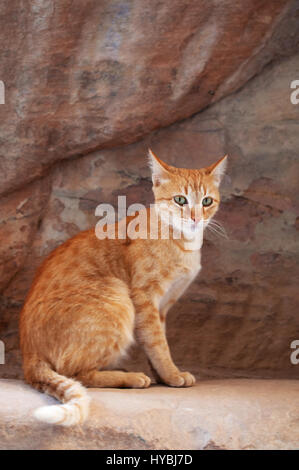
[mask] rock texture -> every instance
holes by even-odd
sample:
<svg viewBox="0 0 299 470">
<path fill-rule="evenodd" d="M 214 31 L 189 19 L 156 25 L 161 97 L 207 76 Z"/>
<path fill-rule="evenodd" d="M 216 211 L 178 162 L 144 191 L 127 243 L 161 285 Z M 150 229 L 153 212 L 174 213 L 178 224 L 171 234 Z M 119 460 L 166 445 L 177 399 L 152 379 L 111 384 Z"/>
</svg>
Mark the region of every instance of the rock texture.
<svg viewBox="0 0 299 470">
<path fill-rule="evenodd" d="M 48 252 L 75 233 L 96 223 L 94 211 L 99 202 L 117 203 L 117 194 L 127 194 L 128 204 L 135 202 L 151 203 L 152 199 L 150 177 L 145 158 L 146 148 L 150 146 L 167 161 L 174 164 L 198 167 L 209 163 L 227 151 L 230 155 L 230 167 L 222 188 L 223 202 L 217 218 L 226 229 L 228 239 L 207 232 L 203 253 L 203 271 L 184 297 L 170 312 L 168 322 L 168 335 L 175 362 L 198 375 L 280 377 L 299 378 L 299 367 L 290 363 L 290 342 L 299 338 L 298 307 L 298 174 L 298 107 L 290 103 L 290 80 L 299 75 L 297 55 L 277 65 L 272 65 L 240 91 L 190 119 L 153 133 L 141 142 L 119 148 L 100 151 L 59 165 L 53 170 L 51 192 L 46 208 L 42 204 L 32 220 L 34 237 L 28 235 L 29 253 L 24 264 L 4 290 L 2 299 L 1 334 L 6 346 L 6 364 L 0 368 L 2 376 L 18 376 L 20 372 L 17 332 L 18 312 L 37 266 Z M 135 349 L 126 366 L 132 369 L 147 367 L 142 355 Z M 41 186 L 47 195 L 46 177 Z M 20 205 L 24 199 L 18 199 L 15 205 Z"/>
<path fill-rule="evenodd" d="M 39 423 L 31 416 L 35 408 L 49 404 L 55 404 L 55 400 L 34 390 L 20 381 L 0 380 L 0 402 L 5 405 L 0 407 L 0 449 L 102 449 L 111 450 L 130 449 L 201 450 L 234 449 L 242 450 L 249 449 L 298 449 L 299 431 L 298 419 L 299 399 L 299 383 L 294 381 L 267 381 L 245 380 L 205 381 L 190 389 L 175 389 L 155 386 L 145 390 L 90 389 L 91 403 L 91 413 L 86 423 L 70 428 L 65 428 Z"/>
<path fill-rule="evenodd" d="M 116 0 L 97 1 L 63 0 L 36 0 L 28 2 L 13 0 L 1 4 L 1 79 L 6 85 L 6 105 L 1 114 L 1 166 L 0 183 L 1 193 L 11 191 L 40 176 L 56 161 L 101 148 L 135 141 L 150 131 L 189 116 L 241 86 L 267 63 L 281 54 L 289 53 L 296 45 L 294 10 L 296 2 L 288 0 L 244 0 L 237 2 L 230 0 L 219 2 L 168 0 L 164 1 Z"/>
<path fill-rule="evenodd" d="M 178 166 L 201 167 L 228 153 L 230 162 L 227 176 L 222 187 L 223 203 L 217 218 L 226 230 L 228 239 L 207 232 L 203 253 L 203 270 L 197 281 L 170 313 L 167 328 L 173 356 L 178 365 L 198 375 L 216 376 L 299 377 L 299 367 L 290 363 L 290 343 L 299 337 L 298 304 L 298 190 L 299 106 L 290 102 L 290 82 L 299 77 L 299 56 L 294 53 L 299 41 L 298 2 L 253 0 L 238 2 L 169 1 L 148 3 L 139 1 L 79 2 L 41 0 L 23 3 L 12 1 L 1 6 L 3 56 L 0 78 L 6 85 L 6 105 L 0 105 L 1 139 L 0 158 L 0 339 L 5 342 L 6 364 L 0 366 L 0 377 L 21 377 L 17 329 L 19 312 L 37 266 L 52 249 L 79 231 L 95 225 L 94 209 L 101 202 L 117 203 L 117 195 L 126 195 L 128 203 L 137 202 L 149 204 L 152 200 L 150 177 L 146 162 L 146 152 L 149 145 L 168 162 Z M 147 368 L 142 354 L 134 349 L 127 368 Z"/>
</svg>

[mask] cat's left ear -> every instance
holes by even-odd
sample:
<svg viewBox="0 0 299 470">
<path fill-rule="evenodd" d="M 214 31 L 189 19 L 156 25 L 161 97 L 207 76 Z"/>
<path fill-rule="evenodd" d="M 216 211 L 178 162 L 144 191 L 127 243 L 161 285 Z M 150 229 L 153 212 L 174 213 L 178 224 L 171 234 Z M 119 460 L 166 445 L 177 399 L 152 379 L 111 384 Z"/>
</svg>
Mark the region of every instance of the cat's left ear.
<svg viewBox="0 0 299 470">
<path fill-rule="evenodd" d="M 207 168 L 208 174 L 212 175 L 217 186 L 219 186 L 220 183 L 223 175 L 224 175 L 227 165 L 227 161 L 228 155 L 225 155 L 225 156 Z"/>
<path fill-rule="evenodd" d="M 149 161 L 150 167 L 152 171 L 152 178 L 153 184 L 154 186 L 158 186 L 166 181 L 170 178 L 171 167 L 165 163 L 156 156 L 150 148 L 148 151 Z"/>
</svg>

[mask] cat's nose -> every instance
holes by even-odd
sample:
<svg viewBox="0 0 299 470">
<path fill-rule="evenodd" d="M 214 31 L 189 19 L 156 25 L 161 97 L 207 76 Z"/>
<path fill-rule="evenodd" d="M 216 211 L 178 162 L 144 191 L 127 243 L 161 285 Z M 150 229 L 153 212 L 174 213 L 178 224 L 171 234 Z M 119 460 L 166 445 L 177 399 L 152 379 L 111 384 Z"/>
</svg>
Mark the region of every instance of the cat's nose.
<svg viewBox="0 0 299 470">
<path fill-rule="evenodd" d="M 201 218 L 201 214 L 197 212 L 199 212 L 199 211 L 194 209 L 193 207 L 191 210 L 191 214 L 190 214 L 192 221 L 196 224 L 198 224 L 200 222 Z"/>
<path fill-rule="evenodd" d="M 197 224 L 201 221 L 201 217 L 202 216 L 198 215 L 191 214 L 191 218 L 194 223 Z"/>
</svg>

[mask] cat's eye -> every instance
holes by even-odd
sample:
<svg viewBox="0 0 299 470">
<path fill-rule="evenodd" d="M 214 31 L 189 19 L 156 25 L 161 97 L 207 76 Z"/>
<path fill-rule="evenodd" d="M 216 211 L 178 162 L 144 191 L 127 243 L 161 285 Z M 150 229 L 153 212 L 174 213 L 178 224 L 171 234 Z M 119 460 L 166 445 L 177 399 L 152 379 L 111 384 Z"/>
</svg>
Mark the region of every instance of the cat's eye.
<svg viewBox="0 0 299 470">
<path fill-rule="evenodd" d="M 174 201 L 181 206 L 188 204 L 188 202 L 185 196 L 179 195 L 174 197 Z"/>
<path fill-rule="evenodd" d="M 203 197 L 202 204 L 205 207 L 211 206 L 212 202 L 213 204 L 213 199 L 210 197 L 205 197 L 204 199 Z"/>
</svg>

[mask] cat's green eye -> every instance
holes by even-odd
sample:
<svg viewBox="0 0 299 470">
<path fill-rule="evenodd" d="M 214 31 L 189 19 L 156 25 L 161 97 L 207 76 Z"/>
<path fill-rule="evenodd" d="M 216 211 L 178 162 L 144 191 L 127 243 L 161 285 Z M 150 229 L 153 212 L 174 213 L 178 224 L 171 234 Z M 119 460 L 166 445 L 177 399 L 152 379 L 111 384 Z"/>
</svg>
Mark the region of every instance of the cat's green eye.
<svg viewBox="0 0 299 470">
<path fill-rule="evenodd" d="M 205 197 L 204 199 L 203 197 L 202 204 L 205 207 L 211 206 L 212 202 L 213 204 L 213 199 L 210 197 Z"/>
<path fill-rule="evenodd" d="M 186 198 L 187 197 L 181 196 L 183 195 L 179 195 L 174 197 L 174 201 L 181 206 L 186 205 L 184 204 L 188 204 L 188 202 Z"/>
</svg>

